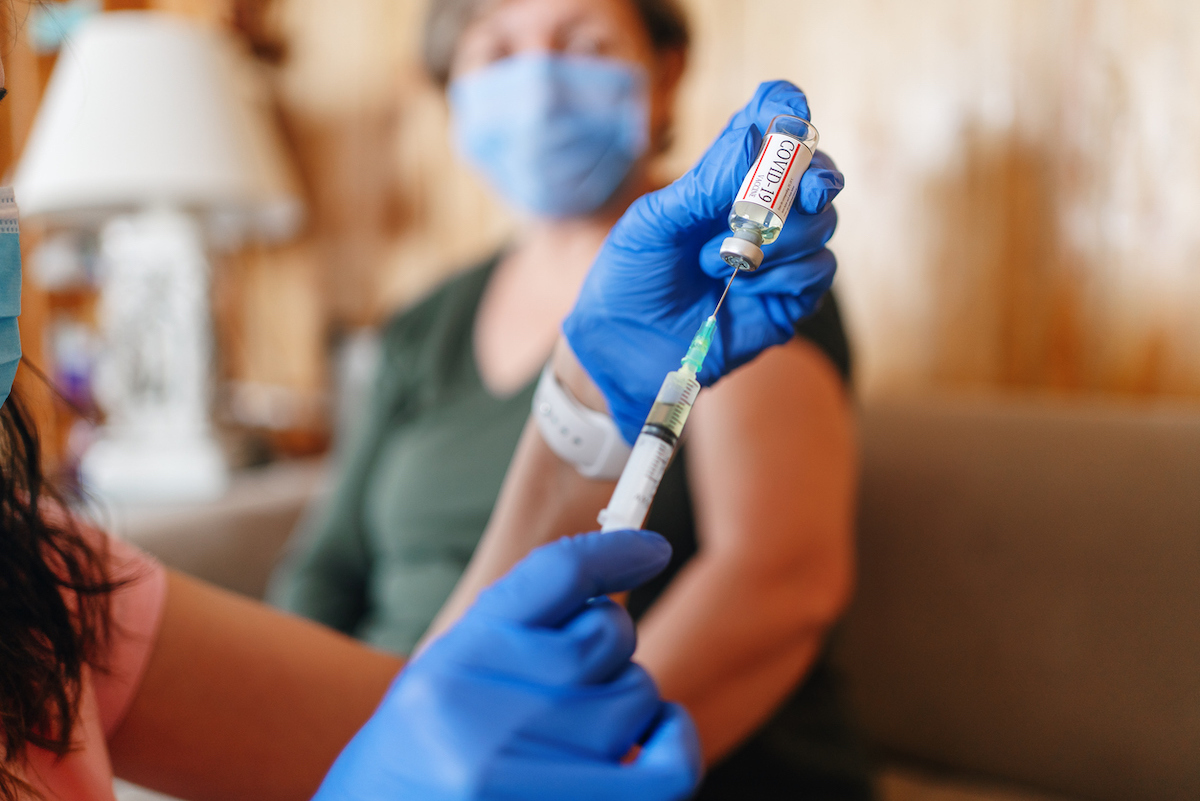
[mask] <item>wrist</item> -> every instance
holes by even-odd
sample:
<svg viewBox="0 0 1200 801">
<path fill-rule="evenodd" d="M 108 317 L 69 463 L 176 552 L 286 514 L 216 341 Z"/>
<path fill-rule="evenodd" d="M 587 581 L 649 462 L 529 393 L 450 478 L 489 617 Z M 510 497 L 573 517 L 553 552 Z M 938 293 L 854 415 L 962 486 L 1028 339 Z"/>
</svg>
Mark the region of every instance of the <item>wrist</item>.
<svg viewBox="0 0 1200 801">
<path fill-rule="evenodd" d="M 564 346 L 556 349 L 555 355 L 544 369 L 534 393 L 532 414 L 543 441 L 560 459 L 574 466 L 583 477 L 595 480 L 615 480 L 621 473 L 631 451 L 605 406 L 602 395 L 570 350 Z M 570 378 L 570 385 L 563 380 L 559 370 Z M 578 395 L 590 398 L 591 404 L 585 404 Z"/>
<path fill-rule="evenodd" d="M 543 441 L 564 462 L 572 464 L 582 477 L 603 481 L 616 480 L 629 458 L 629 449 L 607 409 L 602 395 L 569 348 L 565 344 L 555 349 L 550 361 L 542 372 L 533 396 L 533 416 Z M 583 403 L 581 396 L 589 399 L 589 403 Z M 562 378 L 565 373 L 570 383 Z"/>
</svg>

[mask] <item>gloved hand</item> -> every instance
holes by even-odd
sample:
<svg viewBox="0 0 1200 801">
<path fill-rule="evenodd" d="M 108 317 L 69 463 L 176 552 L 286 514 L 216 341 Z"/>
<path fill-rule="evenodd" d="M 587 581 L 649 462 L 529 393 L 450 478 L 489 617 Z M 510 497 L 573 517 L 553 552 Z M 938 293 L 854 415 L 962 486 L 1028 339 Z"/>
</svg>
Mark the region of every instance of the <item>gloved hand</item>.
<svg viewBox="0 0 1200 801">
<path fill-rule="evenodd" d="M 730 234 L 727 219 L 741 182 L 758 152 L 763 132 L 777 113 L 810 118 L 805 94 L 787 81 L 763 83 L 747 106 L 737 113 L 694 168 L 672 184 L 635 202 L 615 225 L 592 266 L 575 305 L 563 324 L 563 333 L 575 355 L 602 392 L 626 441 L 634 442 L 666 373 L 677 368 L 694 333 L 713 310 L 732 269 L 719 256 L 720 242 Z M 837 262 L 825 245 L 836 227 L 836 213 L 829 204 L 843 187 L 843 177 L 827 156 L 818 150 L 801 180 L 795 204 L 777 241 L 763 247 L 765 259 L 757 272 L 738 275 L 717 318 L 717 333 L 698 380 L 709 386 L 768 347 L 791 339 L 796 321 L 811 313 L 832 282 Z"/>
<path fill-rule="evenodd" d="M 662 702 L 648 673 L 630 661 L 635 645 L 634 626 L 625 610 L 602 595 L 635 587 L 664 569 L 671 549 L 659 535 L 638 530 L 570 537 L 537 549 L 480 596 L 458 624 L 434 641 L 398 675 L 375 713 L 340 754 L 313 801 L 420 799 L 427 801 L 485 799 L 665 801 L 687 797 L 698 781 L 701 769 L 698 739 L 689 717 L 679 706 Z M 644 743 L 638 757 L 627 765 L 620 761 L 638 741 Z"/>
</svg>

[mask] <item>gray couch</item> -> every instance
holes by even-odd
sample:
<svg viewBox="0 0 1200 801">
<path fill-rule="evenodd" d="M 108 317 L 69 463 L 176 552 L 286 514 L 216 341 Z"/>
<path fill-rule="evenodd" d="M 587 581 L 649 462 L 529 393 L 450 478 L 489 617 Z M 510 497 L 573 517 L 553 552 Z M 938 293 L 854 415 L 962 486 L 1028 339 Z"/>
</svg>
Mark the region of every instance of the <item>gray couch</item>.
<svg viewBox="0 0 1200 801">
<path fill-rule="evenodd" d="M 951 401 L 878 405 L 863 415 L 864 469 L 860 517 L 860 586 L 840 651 L 861 720 L 880 750 L 929 765 L 993 777 L 1092 799 L 1200 800 L 1200 408 L 1154 410 L 1135 407 Z"/>
<path fill-rule="evenodd" d="M 857 713 L 884 766 L 880 786 L 887 801 L 951 801 L 1046 798 L 1171 800 L 1200 798 L 1200 408 L 1156 409 L 1114 406 L 1069 406 L 1037 401 L 926 400 L 872 405 L 862 412 L 863 471 L 860 523 L 860 588 L 836 651 Z M 230 497 L 215 506 L 127 511 L 116 515 L 118 528 L 169 564 L 246 593 L 260 594 L 269 568 L 322 476 L 320 465 L 281 465 L 242 477 Z"/>
</svg>

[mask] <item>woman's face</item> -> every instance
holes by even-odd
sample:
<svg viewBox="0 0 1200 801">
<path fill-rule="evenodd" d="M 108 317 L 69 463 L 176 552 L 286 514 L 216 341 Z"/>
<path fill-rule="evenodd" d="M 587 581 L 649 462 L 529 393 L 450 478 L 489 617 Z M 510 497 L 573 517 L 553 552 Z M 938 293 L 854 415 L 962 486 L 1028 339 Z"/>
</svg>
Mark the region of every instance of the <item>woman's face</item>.
<svg viewBox="0 0 1200 801">
<path fill-rule="evenodd" d="M 650 79 L 650 127 L 652 140 L 659 140 L 668 128 L 682 61 L 682 53 L 655 54 L 641 17 L 629 0 L 494 0 L 485 6 L 460 37 L 451 67 L 451 80 L 511 56 L 531 52 L 545 52 L 604 57 L 635 63 L 643 68 Z"/>
</svg>

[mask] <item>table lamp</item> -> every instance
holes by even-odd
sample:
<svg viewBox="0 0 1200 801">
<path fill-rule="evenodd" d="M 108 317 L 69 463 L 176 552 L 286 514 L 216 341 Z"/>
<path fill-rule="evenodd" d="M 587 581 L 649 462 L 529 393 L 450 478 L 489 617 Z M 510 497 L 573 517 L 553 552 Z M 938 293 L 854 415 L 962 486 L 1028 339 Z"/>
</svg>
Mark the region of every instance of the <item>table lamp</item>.
<svg viewBox="0 0 1200 801">
<path fill-rule="evenodd" d="M 210 425 L 212 325 L 209 296 L 208 248 L 231 248 L 248 238 L 280 240 L 294 235 L 303 217 L 299 193 L 271 119 L 265 87 L 231 40 L 185 19 L 163 13 L 130 11 L 99 14 L 81 25 L 61 51 L 12 183 L 24 217 L 40 217 L 55 225 L 98 228 L 102 266 L 98 318 L 103 345 L 95 370 L 95 394 L 106 415 L 106 426 L 80 462 L 83 487 L 106 499 L 122 502 L 201 500 L 222 494 L 229 472 Z"/>
</svg>

